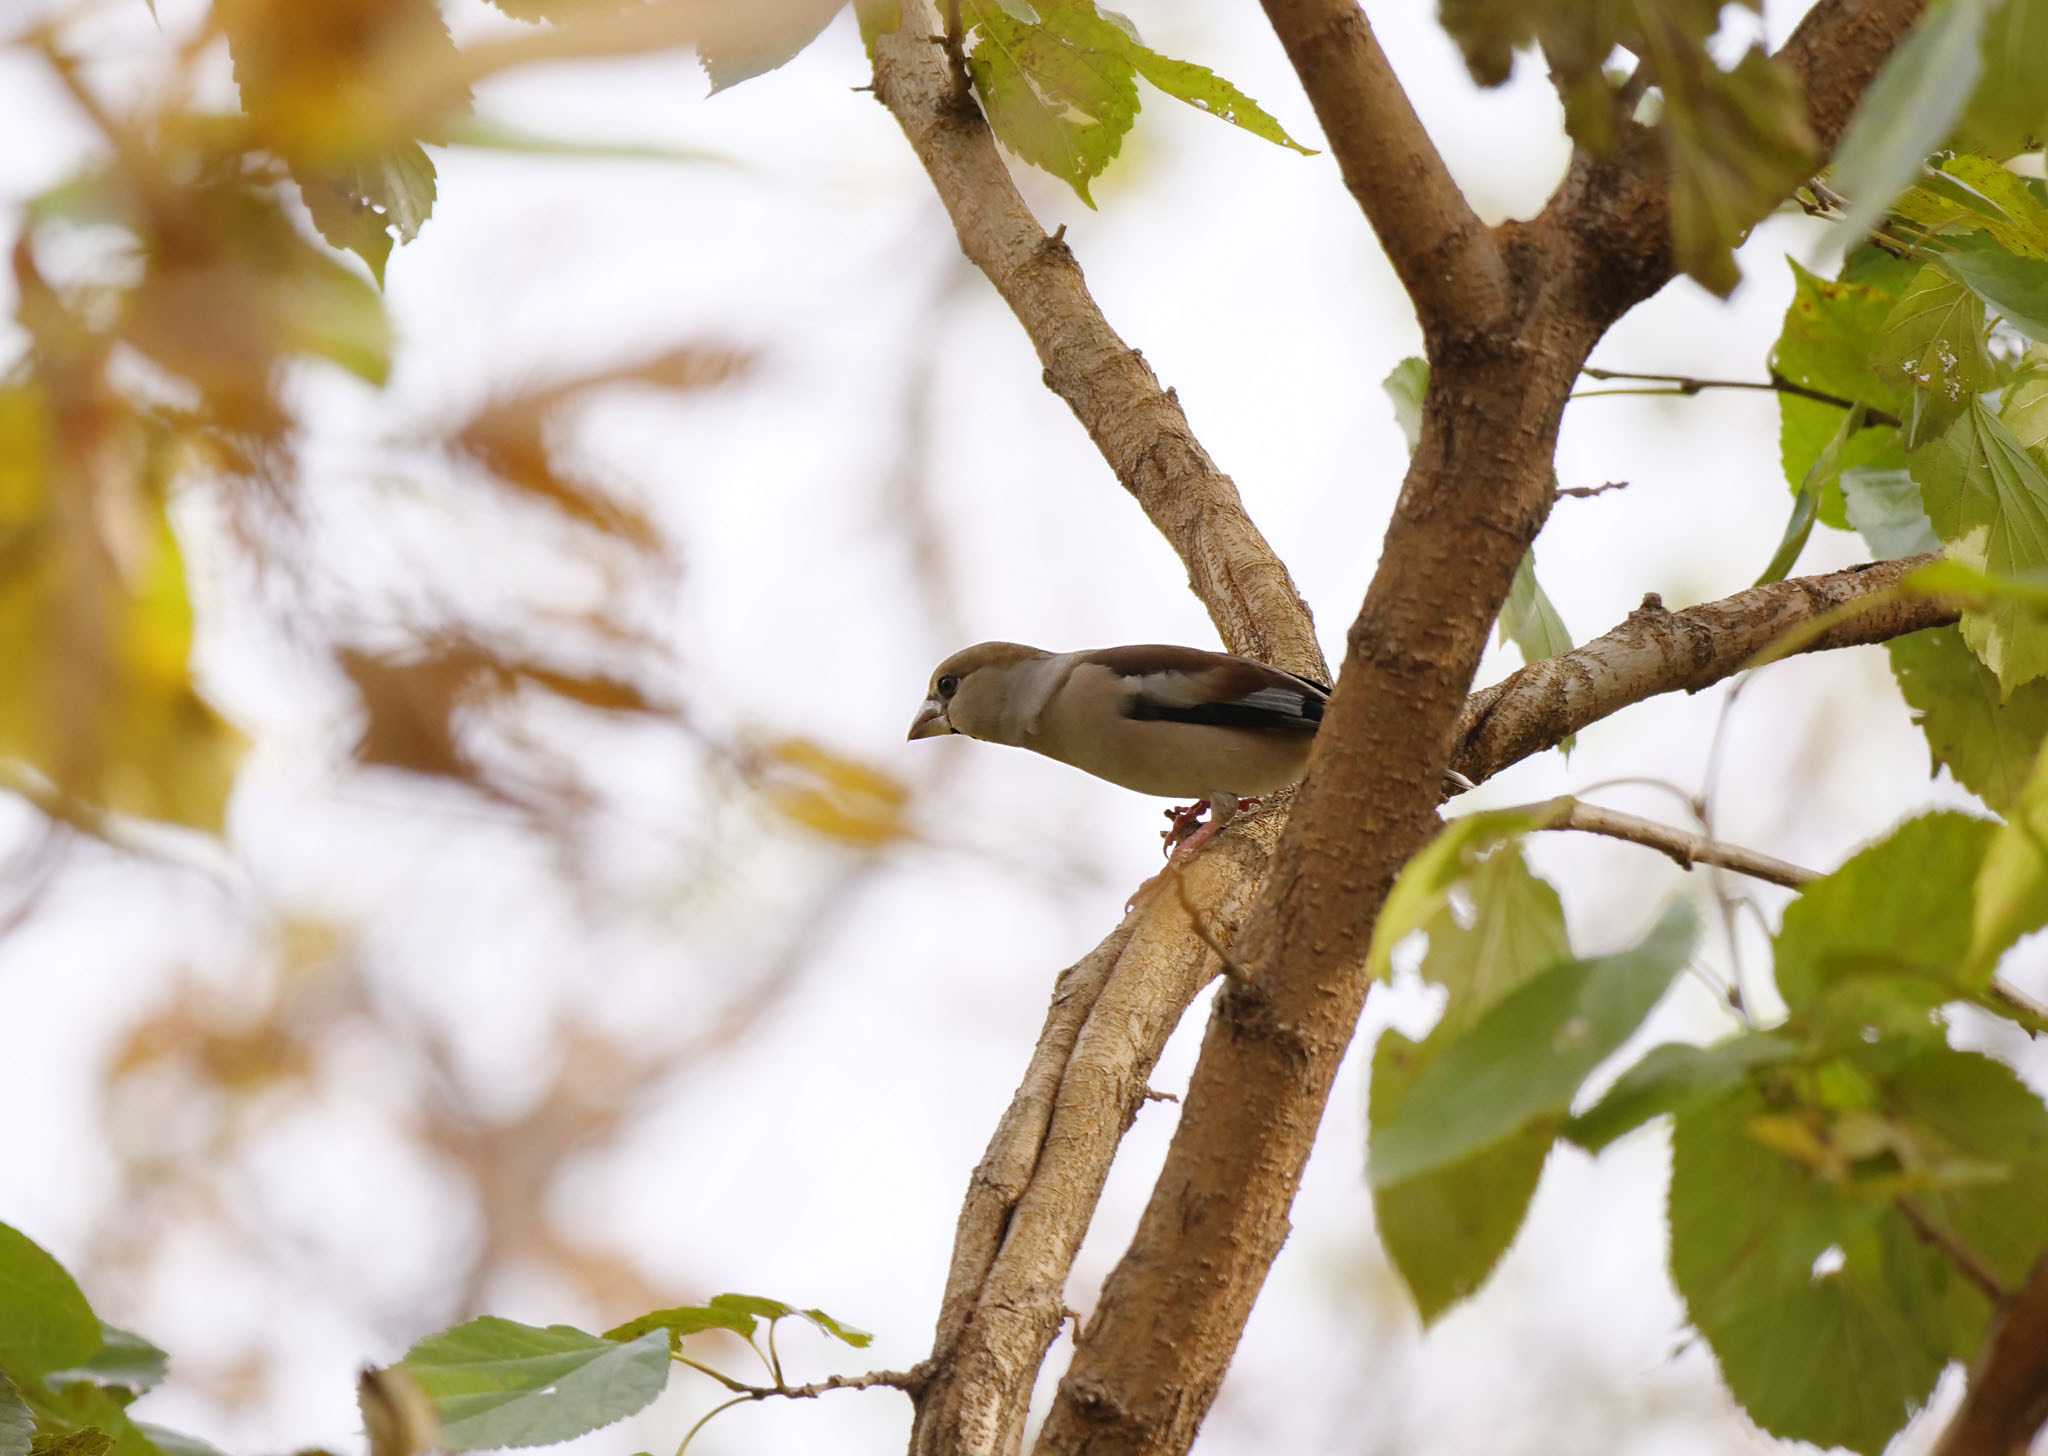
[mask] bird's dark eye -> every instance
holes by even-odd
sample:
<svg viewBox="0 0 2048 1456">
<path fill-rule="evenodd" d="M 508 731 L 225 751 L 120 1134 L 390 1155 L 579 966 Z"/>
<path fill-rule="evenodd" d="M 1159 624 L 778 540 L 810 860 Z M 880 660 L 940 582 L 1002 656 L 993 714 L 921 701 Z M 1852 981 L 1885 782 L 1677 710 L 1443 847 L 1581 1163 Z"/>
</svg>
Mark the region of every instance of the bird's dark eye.
<svg viewBox="0 0 2048 1456">
<path fill-rule="evenodd" d="M 956 675 L 949 674 L 939 677 L 936 683 L 936 688 L 939 696 L 943 699 L 950 699 L 956 692 L 959 686 L 960 680 Z"/>
</svg>

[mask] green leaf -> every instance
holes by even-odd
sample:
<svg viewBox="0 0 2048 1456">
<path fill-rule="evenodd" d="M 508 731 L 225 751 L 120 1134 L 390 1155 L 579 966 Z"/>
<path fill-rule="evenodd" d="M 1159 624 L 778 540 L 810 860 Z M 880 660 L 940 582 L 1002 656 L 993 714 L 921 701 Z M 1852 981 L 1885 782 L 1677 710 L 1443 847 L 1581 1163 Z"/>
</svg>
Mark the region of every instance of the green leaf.
<svg viewBox="0 0 2048 1456">
<path fill-rule="evenodd" d="M 2007 323 L 2036 342 L 2048 342 L 2048 260 L 2014 255 L 1986 238 L 1968 246 L 1940 255 L 1938 264 Z"/>
<path fill-rule="evenodd" d="M 1563 1136 L 1589 1152 L 1597 1152 L 1623 1135 L 1661 1115 L 1680 1112 L 1725 1091 L 1746 1079 L 1755 1068 L 1786 1060 L 1799 1052 L 1799 1043 L 1773 1032 L 1749 1032 L 1706 1047 L 1675 1042 L 1657 1045 L 1630 1067 L 1592 1108 L 1567 1120 L 1562 1129 Z"/>
<path fill-rule="evenodd" d="M 125 1403 L 156 1387 L 166 1378 L 168 1358 L 164 1351 L 135 1333 L 101 1322 L 102 1344 L 89 1359 L 63 1370 L 48 1373 L 45 1382 L 53 1388 L 81 1382 L 99 1386 Z"/>
<path fill-rule="evenodd" d="M 1930 9 L 1911 35 L 1892 54 L 1858 104 L 1830 168 L 1834 186 L 1853 200 L 1842 225 L 1852 237 L 1861 238 L 1917 175 L 1926 157 L 1942 144 L 1960 116 L 1981 71 L 1980 37 L 1989 8 L 1986 0 L 1953 0 Z"/>
<path fill-rule="evenodd" d="M 1949 1298 L 1972 1296 L 1935 1251 L 1919 1243 L 1901 1216 L 1881 1202 L 1845 1198 L 1805 1166 L 1754 1139 L 1749 1130 L 1774 1111 L 1757 1091 L 1745 1086 L 1678 1112 L 1674 1123 L 1670 1204 L 1670 1270 L 1693 1323 L 1715 1351 L 1726 1384 L 1750 1418 L 1774 1435 L 1875 1455 L 1923 1403 L 1952 1354 L 1940 1332 L 1953 1320 L 1943 1307 Z"/>
<path fill-rule="evenodd" d="M 55 1259 L 15 1228 L 0 1222 L 0 1365 L 17 1378 L 39 1378 L 49 1372 L 79 1365 L 93 1355 L 102 1342 L 101 1324 L 71 1277 Z"/>
<path fill-rule="evenodd" d="M 1953 558 L 1996 576 L 2019 576 L 2048 567 L 2048 474 L 1981 401 L 1972 401 L 1940 438 L 1911 457 L 1911 467 L 1933 526 Z M 2048 630 L 2025 606 L 2006 600 L 1963 614 L 1964 640 L 1997 675 L 2003 692 L 2048 672 Z"/>
<path fill-rule="evenodd" d="M 18 1389 L 4 1371 L 0 1371 L 0 1456 L 28 1456 L 34 1435 L 34 1416 Z"/>
<path fill-rule="evenodd" d="M 1418 1044 L 1391 1030 L 1381 1036 L 1372 1063 L 1370 1113 L 1374 1130 L 1395 1119 L 1415 1079 L 1427 1064 L 1505 995 L 1571 952 L 1556 890 L 1529 870 L 1519 845 L 1508 842 L 1477 862 L 1462 882 L 1472 898 L 1469 922 L 1462 922 L 1448 903 L 1442 904 L 1428 925 L 1429 945 L 1420 973 L 1449 991 L 1444 1015 L 1425 1041 Z M 1535 1188 L 1552 1138 L 1548 1119 L 1539 1119 L 1492 1145 L 1450 1165 L 1397 1184 L 1373 1188 L 1375 1215 L 1382 1241 L 1426 1323 L 1479 1288 L 1513 1241 Z"/>
<path fill-rule="evenodd" d="M 1843 452 L 1864 412 L 1859 404 L 1844 411 L 1834 433 L 1803 477 L 1795 493 L 1791 512 L 1777 550 L 1754 585 L 1763 585 L 1785 579 L 1808 541 L 1824 494 L 1831 489 L 1838 489 L 1837 483 L 1843 467 Z"/>
<path fill-rule="evenodd" d="M 1983 38 L 1983 75 L 1974 89 L 1962 119 L 1962 129 L 1975 147 L 1990 155 L 2007 156 L 2039 144 L 2048 133 L 2048 0 L 2002 0 L 1989 19 Z"/>
<path fill-rule="evenodd" d="M 2006 813 L 2017 798 L 2048 733 L 2048 683 L 2040 680 L 2021 685 L 2008 697 L 2001 697 L 1995 676 L 1970 652 L 1956 627 L 1926 630 L 1891 640 L 1886 646 L 1900 691 L 1926 737 L 1935 766 L 1946 765 L 1955 779 L 1997 812 Z"/>
<path fill-rule="evenodd" d="M 652 1330 L 631 1341 L 617 1342 L 562 1325 L 539 1328 L 488 1315 L 419 1341 L 399 1363 L 431 1400 L 439 1416 L 447 1450 L 544 1445 L 571 1439 L 637 1413 L 659 1395 L 667 1379 L 670 1341 L 666 1330 Z"/>
<path fill-rule="evenodd" d="M 1411 455 L 1419 442 L 1423 405 L 1427 390 L 1429 371 L 1427 361 L 1419 357 L 1409 356 L 1397 363 L 1382 382 L 1382 388 L 1391 401 L 1396 419 Z"/>
<path fill-rule="evenodd" d="M 1479 1289 L 1511 1245 L 1539 1181 L 1553 1136 L 1551 1119 L 1539 1118 L 1469 1155 L 1411 1179 L 1372 1189 L 1375 1219 L 1386 1253 L 1410 1294 L 1425 1325 Z M 1397 1117 L 1416 1078 L 1434 1057 L 1429 1041 L 1418 1044 L 1391 1029 L 1383 1033 L 1374 1049 L 1371 1073 L 1370 1110 L 1374 1130 Z"/>
<path fill-rule="evenodd" d="M 1824 877 L 1809 884 L 1785 909 L 1775 944 L 1776 975 L 1781 995 L 1796 1014 L 1833 981 L 1894 971 L 1922 972 L 1955 985 L 1957 994 L 1978 989 L 1961 975 L 1961 962 L 1970 943 L 1971 888 L 1998 825 L 1950 810 L 1910 819 Z"/>
<path fill-rule="evenodd" d="M 1660 46 L 1651 53 L 1665 104 L 1658 126 L 1670 165 L 1670 230 L 1674 265 L 1723 298 L 1740 279 L 1731 251 L 1747 233 L 1813 171 L 1819 157 L 1797 83 L 1789 71 L 1759 48 L 1751 48 L 1731 70 L 1719 70 L 1703 46 L 1680 49 Z"/>
<path fill-rule="evenodd" d="M 796 1312 L 826 1334 L 854 1348 L 866 1348 L 874 1341 L 871 1333 L 844 1323 L 818 1309 L 809 1309 Z"/>
<path fill-rule="evenodd" d="M 1139 74 L 1156 87 L 1179 100 L 1270 142 L 1308 156 L 1317 152 L 1295 141 L 1270 114 L 1239 89 L 1204 66 L 1165 57 L 1136 42 L 1135 30 L 1127 30 L 1128 22 L 1116 27 L 1131 41 L 1129 52 Z M 1114 12 L 1102 12 L 1107 20 Z"/>
<path fill-rule="evenodd" d="M 1452 887 L 1497 846 L 1540 826 L 1538 817 L 1522 810 L 1472 812 L 1452 819 L 1403 869 L 1376 920 L 1367 963 L 1370 976 L 1383 980 L 1391 971 L 1390 958 L 1394 947 L 1410 933 L 1424 928 L 1441 910 Z"/>
<path fill-rule="evenodd" d="M 754 1316 L 741 1310 L 715 1307 L 715 1301 L 713 1306 L 677 1307 L 650 1312 L 606 1331 L 603 1338 L 623 1342 L 631 1341 L 653 1330 L 664 1330 L 669 1333 L 671 1350 L 680 1350 L 682 1339 L 715 1327 L 750 1338 L 757 1324 Z"/>
<path fill-rule="evenodd" d="M 1124 52 L 1128 44 L 1114 28 L 1096 20 L 1094 28 L 1117 38 L 1104 47 L 1071 33 L 1076 23 L 1086 32 L 1080 0 L 1046 0 L 1044 24 L 1024 23 L 989 0 L 963 0 L 963 17 L 973 24 L 975 36 L 967 61 L 970 78 L 997 138 L 1021 159 L 1067 181 L 1086 204 L 1094 207 L 1087 186 L 1114 158 L 1139 109 L 1134 64 Z"/>
<path fill-rule="evenodd" d="M 1987 983 L 1999 957 L 2022 936 L 2048 924 L 2048 747 L 2044 747 L 2019 793 L 2006 808 L 2007 817 L 1986 852 L 1975 885 L 1973 926 L 1968 948 L 1968 964 L 1971 977 L 1980 986 Z"/>
<path fill-rule="evenodd" d="M 1532 547 L 1524 553 L 1497 621 L 1500 642 L 1514 641 L 1526 664 L 1572 651 L 1573 642 L 1555 607 L 1535 576 L 1535 559 Z"/>
<path fill-rule="evenodd" d="M 378 292 L 358 276 L 309 250 L 305 266 L 279 273 L 272 284 L 283 341 L 288 348 L 325 358 L 372 384 L 382 386 L 388 375 L 392 345 L 391 329 Z"/>
<path fill-rule="evenodd" d="M 1935 1045 L 1908 1060 L 1885 1087 L 1892 1115 L 1921 1135 L 1949 1162 L 1975 1164 L 1998 1171 L 1993 1178 L 1931 1179 L 1932 1185 L 1914 1195 L 1916 1209 L 2010 1288 L 2022 1286 L 2048 1241 L 2048 1108 L 2009 1068 L 1985 1056 Z"/>
<path fill-rule="evenodd" d="M 1889 560 L 1939 549 L 1941 543 L 1927 517 L 1918 485 L 1904 468 L 1854 467 L 1841 471 L 1839 483 L 1849 524 L 1861 534 L 1876 560 Z"/>
<path fill-rule="evenodd" d="M 433 163 L 421 146 L 410 141 L 387 151 L 358 158 L 330 171 L 299 164 L 292 169 L 317 231 L 333 246 L 357 253 L 369 267 L 380 288 L 384 281 L 386 263 L 393 246 L 414 239 L 430 214 L 436 197 L 436 175 Z"/>
<path fill-rule="evenodd" d="M 2048 458 L 2048 351 L 2036 346 L 2024 357 L 2020 368 L 2001 394 L 1999 417 L 2022 447 L 2039 459 Z"/>
<path fill-rule="evenodd" d="M 104 1456 L 115 1450 L 116 1442 L 108 1433 L 94 1426 L 61 1433 L 39 1433 L 34 1439 L 29 1449 L 36 1456 Z"/>
<path fill-rule="evenodd" d="M 1922 269 L 1884 322 L 1871 363 L 1880 375 L 1898 378 L 1910 391 L 1905 438 L 1907 449 L 1915 449 L 1945 430 L 1967 403 L 1994 382 L 1995 374 L 1985 346 L 1983 302 L 1939 266 L 1931 263 Z"/>
<path fill-rule="evenodd" d="M 1563 1116 L 1583 1079 L 1636 1029 L 1691 955 L 1697 920 L 1688 905 L 1671 905 L 1639 947 L 1618 954 L 1554 965 L 1497 1003 L 1422 1070 L 1394 1118 L 1372 1131 L 1368 1167 L 1374 1187 L 1391 1186 L 1456 1162 L 1537 1119 Z"/>
</svg>

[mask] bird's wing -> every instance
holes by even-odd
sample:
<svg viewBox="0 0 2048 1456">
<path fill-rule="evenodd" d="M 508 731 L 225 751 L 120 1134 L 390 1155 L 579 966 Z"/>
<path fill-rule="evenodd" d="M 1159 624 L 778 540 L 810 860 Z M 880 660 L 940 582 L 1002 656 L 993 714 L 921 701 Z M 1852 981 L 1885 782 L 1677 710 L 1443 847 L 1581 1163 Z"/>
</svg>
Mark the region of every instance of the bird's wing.
<svg viewBox="0 0 2048 1456">
<path fill-rule="evenodd" d="M 1171 721 L 1265 732 L 1311 735 L 1320 723 L 1329 689 L 1311 680 L 1247 659 L 1185 647 L 1149 645 L 1108 649 L 1085 659 L 1108 668 L 1123 681 L 1122 714 L 1130 719 Z"/>
</svg>

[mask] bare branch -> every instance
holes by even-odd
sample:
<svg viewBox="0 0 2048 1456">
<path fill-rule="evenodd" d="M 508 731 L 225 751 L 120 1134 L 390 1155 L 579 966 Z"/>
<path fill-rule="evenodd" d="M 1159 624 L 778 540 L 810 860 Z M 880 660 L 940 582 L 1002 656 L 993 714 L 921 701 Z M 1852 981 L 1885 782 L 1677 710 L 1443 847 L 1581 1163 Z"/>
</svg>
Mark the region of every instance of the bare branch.
<svg viewBox="0 0 2048 1456">
<path fill-rule="evenodd" d="M 1141 893 L 1123 927 L 1063 977 L 1026 1077 L 973 1179 L 959 1226 L 934 1355 L 925 1363 L 911 1452 L 1004 1456 L 1018 1449 L 1037 1372 L 1066 1315 L 1065 1282 L 1125 1130 L 1150 1095 L 1147 1078 L 1188 1004 L 1218 969 L 1211 924 L 1234 925 L 1258 893 L 1282 816 L 1262 812 L 1238 822 L 1208 850 L 1164 871 L 1185 894 Z M 1185 906 L 1209 906 L 1198 925 Z"/>
<path fill-rule="evenodd" d="M 1628 381 L 1669 384 L 1672 388 L 1660 390 L 1575 391 L 1574 399 L 1622 395 L 1673 395 L 1694 396 L 1707 389 L 1730 389 L 1774 392 L 1792 395 L 1844 409 L 1862 408 L 1861 428 L 1875 425 L 1900 426 L 1899 417 L 1852 400 L 1800 385 L 1774 372 L 1767 381 L 1720 380 L 1681 375 L 1620 371 L 1588 366 L 1581 371 L 1584 376 L 1601 381 Z"/>
<path fill-rule="evenodd" d="M 1497 241 L 1470 208 L 1415 113 L 1356 0 L 1262 0 L 1266 12 L 1308 94 L 1349 191 L 1361 207 L 1416 308 L 1428 339 L 1501 316 L 1508 304 L 1509 278 Z"/>
<path fill-rule="evenodd" d="M 1017 190 L 983 116 L 959 91 L 936 30 L 930 0 L 902 0 L 900 27 L 877 38 L 874 93 L 898 120 L 946 207 L 964 252 L 988 278 L 1021 322 L 1044 366 L 1046 384 L 1068 402 L 1111 468 L 1186 564 L 1192 589 L 1209 612 L 1229 650 L 1299 672 L 1328 676 L 1310 617 L 1284 567 L 1246 513 L 1235 487 L 1202 449 L 1175 397 L 1111 328 L 1087 289 L 1079 265 L 1061 239 L 1044 234 Z"/>
<path fill-rule="evenodd" d="M 1673 613 L 1652 595 L 1618 628 L 1572 652 L 1529 665 L 1469 699 L 1459 729 L 1452 765 L 1477 783 L 1633 703 L 1671 691 L 1695 692 L 1736 673 L 1786 637 L 1812 628 L 1829 614 L 1848 609 L 1844 619 L 1816 632 L 1796 650 L 1813 651 L 1875 642 L 1955 621 L 1958 612 L 1950 601 L 1896 590 L 1906 573 L 1937 558 L 1931 553 L 1816 576 L 1790 579 Z"/>
<path fill-rule="evenodd" d="M 1794 889 L 1821 877 L 1818 873 L 1748 849 L 1638 816 L 1565 796 L 1537 805 L 1524 806 L 1543 830 L 1577 830 L 1627 841 L 1658 850 L 1689 871 L 1696 863 L 1714 865 Z"/>
<path fill-rule="evenodd" d="M 1971 1369 L 1965 1398 L 1934 1449 L 1933 1456 L 2026 1456 L 2036 1434 L 2048 1423 L 2048 1252 L 2036 1262 L 2024 1285 L 1995 1315 Z"/>
</svg>

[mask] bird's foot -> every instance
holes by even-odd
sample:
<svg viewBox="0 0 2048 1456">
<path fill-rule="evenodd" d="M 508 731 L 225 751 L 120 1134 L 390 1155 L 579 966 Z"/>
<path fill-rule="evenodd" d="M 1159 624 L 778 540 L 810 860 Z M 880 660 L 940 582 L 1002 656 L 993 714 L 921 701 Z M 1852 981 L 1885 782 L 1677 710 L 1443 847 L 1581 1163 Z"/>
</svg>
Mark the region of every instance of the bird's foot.
<svg viewBox="0 0 2048 1456">
<path fill-rule="evenodd" d="M 1198 826 L 1202 816 L 1210 808 L 1207 799 L 1184 806 L 1179 806 L 1163 811 L 1171 822 L 1169 829 L 1162 832 L 1164 856 L 1170 859 L 1176 857 L 1176 851 L 1184 841 L 1200 832 Z"/>
</svg>

